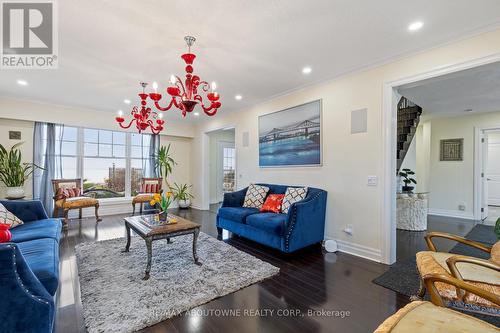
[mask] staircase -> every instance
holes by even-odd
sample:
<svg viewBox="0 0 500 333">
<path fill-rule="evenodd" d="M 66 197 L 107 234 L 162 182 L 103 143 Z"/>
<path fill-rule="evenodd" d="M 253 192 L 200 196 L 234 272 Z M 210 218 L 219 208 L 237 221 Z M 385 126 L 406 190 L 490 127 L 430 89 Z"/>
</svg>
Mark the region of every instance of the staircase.
<svg viewBox="0 0 500 333">
<path fill-rule="evenodd" d="M 398 103 L 397 110 L 397 169 L 398 173 L 412 140 L 416 132 L 422 110 L 422 108 L 404 97 L 402 97 Z"/>
</svg>

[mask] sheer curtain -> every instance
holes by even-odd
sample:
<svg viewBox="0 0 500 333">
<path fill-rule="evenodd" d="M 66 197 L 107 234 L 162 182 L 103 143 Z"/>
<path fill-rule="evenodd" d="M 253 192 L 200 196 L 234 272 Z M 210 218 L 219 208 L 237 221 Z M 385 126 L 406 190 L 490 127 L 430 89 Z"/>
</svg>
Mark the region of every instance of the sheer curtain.
<svg viewBox="0 0 500 333">
<path fill-rule="evenodd" d="M 144 142 L 143 151 L 143 163 L 144 177 L 158 177 L 158 171 L 155 164 L 155 156 L 160 145 L 160 136 L 156 134 L 152 135 L 149 135 L 149 145 L 148 142 Z"/>
<path fill-rule="evenodd" d="M 61 158 L 61 138 L 56 138 L 56 127 L 60 127 L 59 134 L 62 137 L 63 129 L 63 125 L 58 125 L 51 123 L 47 123 L 35 122 L 34 135 L 34 151 L 33 160 L 35 164 L 44 168 L 35 170 L 33 177 L 33 198 L 41 201 L 48 214 L 51 215 L 53 211 L 53 192 L 51 180 L 61 176 L 62 174 L 62 165 L 61 161 L 56 161 L 56 158 Z"/>
</svg>

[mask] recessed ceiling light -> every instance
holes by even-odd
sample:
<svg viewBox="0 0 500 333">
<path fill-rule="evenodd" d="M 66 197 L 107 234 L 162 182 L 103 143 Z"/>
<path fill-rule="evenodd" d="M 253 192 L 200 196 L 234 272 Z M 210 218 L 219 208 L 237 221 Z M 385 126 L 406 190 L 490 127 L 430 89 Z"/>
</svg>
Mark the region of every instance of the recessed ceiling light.
<svg viewBox="0 0 500 333">
<path fill-rule="evenodd" d="M 131 104 L 131 100 L 127 99 L 125 99 L 122 101 L 126 104 Z"/>
<path fill-rule="evenodd" d="M 17 80 L 17 84 L 23 86 L 27 86 L 28 84 L 28 82 L 24 80 Z"/>
<path fill-rule="evenodd" d="M 422 28 L 424 24 L 420 21 L 417 21 L 412 23 L 408 26 L 408 30 L 411 31 L 416 31 Z"/>
<path fill-rule="evenodd" d="M 199 112 L 194 112 L 194 114 L 193 112 L 194 116 L 199 116 Z"/>
<path fill-rule="evenodd" d="M 304 74 L 308 74 L 312 72 L 312 68 L 310 67 L 305 67 L 302 69 L 302 73 Z"/>
<path fill-rule="evenodd" d="M 240 94 L 236 95 L 235 96 L 236 101 L 237 100 L 241 100 L 242 99 L 242 95 L 238 95 Z"/>
</svg>

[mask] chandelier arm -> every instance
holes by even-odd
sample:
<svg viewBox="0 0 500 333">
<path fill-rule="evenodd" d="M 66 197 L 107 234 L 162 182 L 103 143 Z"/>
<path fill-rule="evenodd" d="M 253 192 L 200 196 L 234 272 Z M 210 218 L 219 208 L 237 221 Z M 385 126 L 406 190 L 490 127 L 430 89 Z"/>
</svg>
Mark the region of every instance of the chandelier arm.
<svg viewBox="0 0 500 333">
<path fill-rule="evenodd" d="M 205 107 L 202 103 L 200 104 L 203 110 L 207 115 L 211 116 L 215 115 L 218 110 L 216 107 L 215 109 L 212 103 L 209 107 Z M 214 109 L 213 110 L 213 111 L 210 110 Z"/>
<path fill-rule="evenodd" d="M 161 111 L 166 111 L 170 109 L 171 108 L 173 104 L 177 106 L 175 102 L 175 97 L 172 97 L 172 98 L 168 106 L 164 107 L 160 106 L 159 101 L 154 100 L 154 104 L 157 109 Z"/>
<path fill-rule="evenodd" d="M 210 84 L 208 82 L 204 81 L 200 81 L 199 84 L 204 92 L 208 92 L 210 89 Z"/>
<path fill-rule="evenodd" d="M 175 86 L 180 89 L 183 93 L 184 95 L 186 94 L 186 90 L 184 85 L 182 81 L 179 76 L 175 75 L 173 75 L 175 78 L 176 79 Z"/>
<path fill-rule="evenodd" d="M 136 119 L 135 118 L 131 120 L 128 125 L 124 125 L 121 123 L 119 123 L 119 126 L 124 129 L 126 129 L 130 128 L 133 123 Z"/>
<path fill-rule="evenodd" d="M 147 122 L 150 127 L 153 134 L 157 134 L 161 131 L 162 127 L 161 126 L 157 126 L 155 127 L 153 122 L 150 118 Z"/>
</svg>

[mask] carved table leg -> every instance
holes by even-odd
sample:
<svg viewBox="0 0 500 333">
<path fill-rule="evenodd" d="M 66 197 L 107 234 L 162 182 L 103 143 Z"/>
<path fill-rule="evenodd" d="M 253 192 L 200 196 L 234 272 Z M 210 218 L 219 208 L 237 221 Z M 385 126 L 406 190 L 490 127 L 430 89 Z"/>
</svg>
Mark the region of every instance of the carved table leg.
<svg viewBox="0 0 500 333">
<path fill-rule="evenodd" d="M 148 238 L 146 239 L 145 239 L 147 250 L 147 264 L 144 278 L 142 279 L 144 280 L 148 280 L 150 276 L 151 265 L 152 259 L 152 239 Z"/>
<path fill-rule="evenodd" d="M 196 228 L 193 234 L 193 255 L 195 263 L 195 264 L 200 266 L 202 265 L 198 258 L 197 251 L 197 240 L 200 230 L 199 228 Z"/>
<path fill-rule="evenodd" d="M 127 237 L 127 241 L 126 245 L 125 250 L 121 251 L 124 252 L 129 252 L 131 239 L 131 233 L 129 225 L 126 222 L 125 224 Z"/>
</svg>

